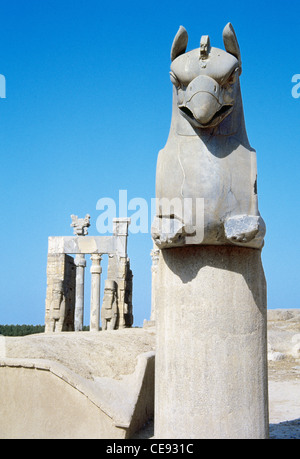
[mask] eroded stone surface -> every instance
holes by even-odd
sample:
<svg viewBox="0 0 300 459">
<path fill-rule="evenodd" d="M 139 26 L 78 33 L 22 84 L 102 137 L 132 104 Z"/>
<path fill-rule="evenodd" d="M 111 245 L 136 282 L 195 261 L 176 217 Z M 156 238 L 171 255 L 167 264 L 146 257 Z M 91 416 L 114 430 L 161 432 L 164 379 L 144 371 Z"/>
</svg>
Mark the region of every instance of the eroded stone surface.
<svg viewBox="0 0 300 459">
<path fill-rule="evenodd" d="M 157 208 L 152 230 L 153 239 L 160 249 L 195 244 L 238 245 L 254 248 L 262 248 L 266 229 L 258 209 L 256 152 L 250 145 L 246 132 L 239 78 L 241 73 L 241 53 L 233 27 L 229 22 L 222 33 L 226 51 L 212 47 L 208 36 L 203 36 L 199 48 L 186 52 L 188 37 L 187 31 L 181 26 L 174 40 L 171 53 L 172 62 L 170 76 L 173 87 L 173 107 L 171 127 L 166 145 L 159 153 L 157 164 L 156 181 Z M 204 200 L 204 208 L 198 206 L 198 200 Z"/>
</svg>

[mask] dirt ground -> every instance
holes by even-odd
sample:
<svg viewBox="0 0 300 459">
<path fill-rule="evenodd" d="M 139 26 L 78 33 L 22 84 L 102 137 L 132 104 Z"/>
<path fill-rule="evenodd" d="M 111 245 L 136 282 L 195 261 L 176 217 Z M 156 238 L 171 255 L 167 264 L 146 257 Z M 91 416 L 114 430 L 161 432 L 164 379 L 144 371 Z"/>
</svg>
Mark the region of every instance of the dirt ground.
<svg viewBox="0 0 300 459">
<path fill-rule="evenodd" d="M 300 439 L 300 310 L 272 310 L 268 312 L 268 329 L 269 361 L 268 365 L 269 375 L 269 402 L 270 424 L 270 439 Z"/>
<path fill-rule="evenodd" d="M 270 439 L 300 439 L 300 310 L 268 310 L 268 347 L 269 399 Z M 153 438 L 154 434 L 154 425 L 152 420 L 141 431 L 136 434 L 135 438 Z"/>
<path fill-rule="evenodd" d="M 292 358 L 288 358 L 277 362 L 269 362 L 269 399 L 270 439 L 300 439 L 300 361 L 296 361 Z M 154 423 L 152 419 L 145 425 L 143 429 L 136 434 L 133 438 L 140 439 L 149 439 L 154 438 Z"/>
</svg>

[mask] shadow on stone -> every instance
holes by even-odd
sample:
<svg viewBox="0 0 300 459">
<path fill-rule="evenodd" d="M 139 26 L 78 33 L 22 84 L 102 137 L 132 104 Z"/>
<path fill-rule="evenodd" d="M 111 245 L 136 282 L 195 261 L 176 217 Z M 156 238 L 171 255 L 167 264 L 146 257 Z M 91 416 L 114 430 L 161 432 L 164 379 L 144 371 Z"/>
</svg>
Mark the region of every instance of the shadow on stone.
<svg viewBox="0 0 300 459">
<path fill-rule="evenodd" d="M 229 246 L 190 246 L 180 248 L 163 250 L 162 253 L 164 261 L 174 274 L 179 277 L 183 284 L 187 284 L 193 281 L 201 270 L 207 267 L 213 268 L 242 275 L 249 289 L 252 293 L 255 302 L 260 310 L 262 306 L 260 298 L 262 285 L 265 285 L 265 277 L 261 259 L 261 252 L 255 249 Z M 265 310 L 266 304 L 263 304 L 263 309 L 262 313 L 265 314 Z M 256 281 L 258 279 L 264 279 L 262 283 Z"/>
</svg>

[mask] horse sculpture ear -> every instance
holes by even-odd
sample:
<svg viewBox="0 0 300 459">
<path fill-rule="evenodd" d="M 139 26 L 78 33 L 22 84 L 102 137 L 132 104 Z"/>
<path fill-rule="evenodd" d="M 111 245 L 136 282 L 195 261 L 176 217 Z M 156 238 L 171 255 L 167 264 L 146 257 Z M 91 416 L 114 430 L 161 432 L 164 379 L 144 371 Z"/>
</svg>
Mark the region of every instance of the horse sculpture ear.
<svg viewBox="0 0 300 459">
<path fill-rule="evenodd" d="M 231 23 L 228 23 L 225 27 L 223 31 L 223 39 L 226 51 L 234 56 L 238 59 L 240 68 L 240 75 L 242 71 L 242 69 L 241 54 L 237 38 L 233 27 Z"/>
<path fill-rule="evenodd" d="M 186 29 L 182 26 L 181 25 L 175 37 L 172 45 L 171 54 L 171 61 L 175 60 L 178 56 L 185 53 L 187 47 L 188 41 L 188 35 Z"/>
</svg>

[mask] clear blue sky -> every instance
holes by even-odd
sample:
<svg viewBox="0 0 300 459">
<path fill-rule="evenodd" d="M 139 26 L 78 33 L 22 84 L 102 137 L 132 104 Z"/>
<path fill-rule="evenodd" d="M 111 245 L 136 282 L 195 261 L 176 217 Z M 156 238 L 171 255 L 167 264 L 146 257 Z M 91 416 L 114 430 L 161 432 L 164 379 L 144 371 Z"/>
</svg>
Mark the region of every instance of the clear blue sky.
<svg viewBox="0 0 300 459">
<path fill-rule="evenodd" d="M 1 199 L 2 232 L 0 273 L 1 285 L 0 308 L 0 323 L 44 323 L 48 235 L 72 235 L 70 214 L 91 215 L 90 234 L 97 235 L 96 222 L 99 212 L 95 206 L 101 197 L 118 198 L 119 190 L 127 190 L 129 199 L 141 197 L 150 202 L 155 192 L 155 174 L 157 154 L 166 142 L 170 127 L 172 87 L 169 78 L 170 50 L 173 39 L 180 25 L 184 25 L 189 34 L 189 50 L 198 47 L 201 35 L 210 34 L 212 46 L 223 48 L 222 31 L 228 21 L 234 25 L 242 52 L 243 70 L 241 81 L 247 131 L 252 147 L 257 150 L 259 207 L 268 228 L 263 258 L 268 287 L 268 308 L 300 308 L 299 281 L 299 228 L 300 100 L 292 97 L 292 76 L 300 73 L 300 1 L 189 1 L 141 1 L 51 0 L 0 0 L 0 73 L 6 77 L 6 99 L 0 99 Z M 134 306 L 135 326 L 150 316 L 151 266 L 150 252 L 152 245 L 150 233 L 129 236 L 129 254 L 134 275 Z M 88 323 L 88 299 L 85 323 Z"/>
</svg>

